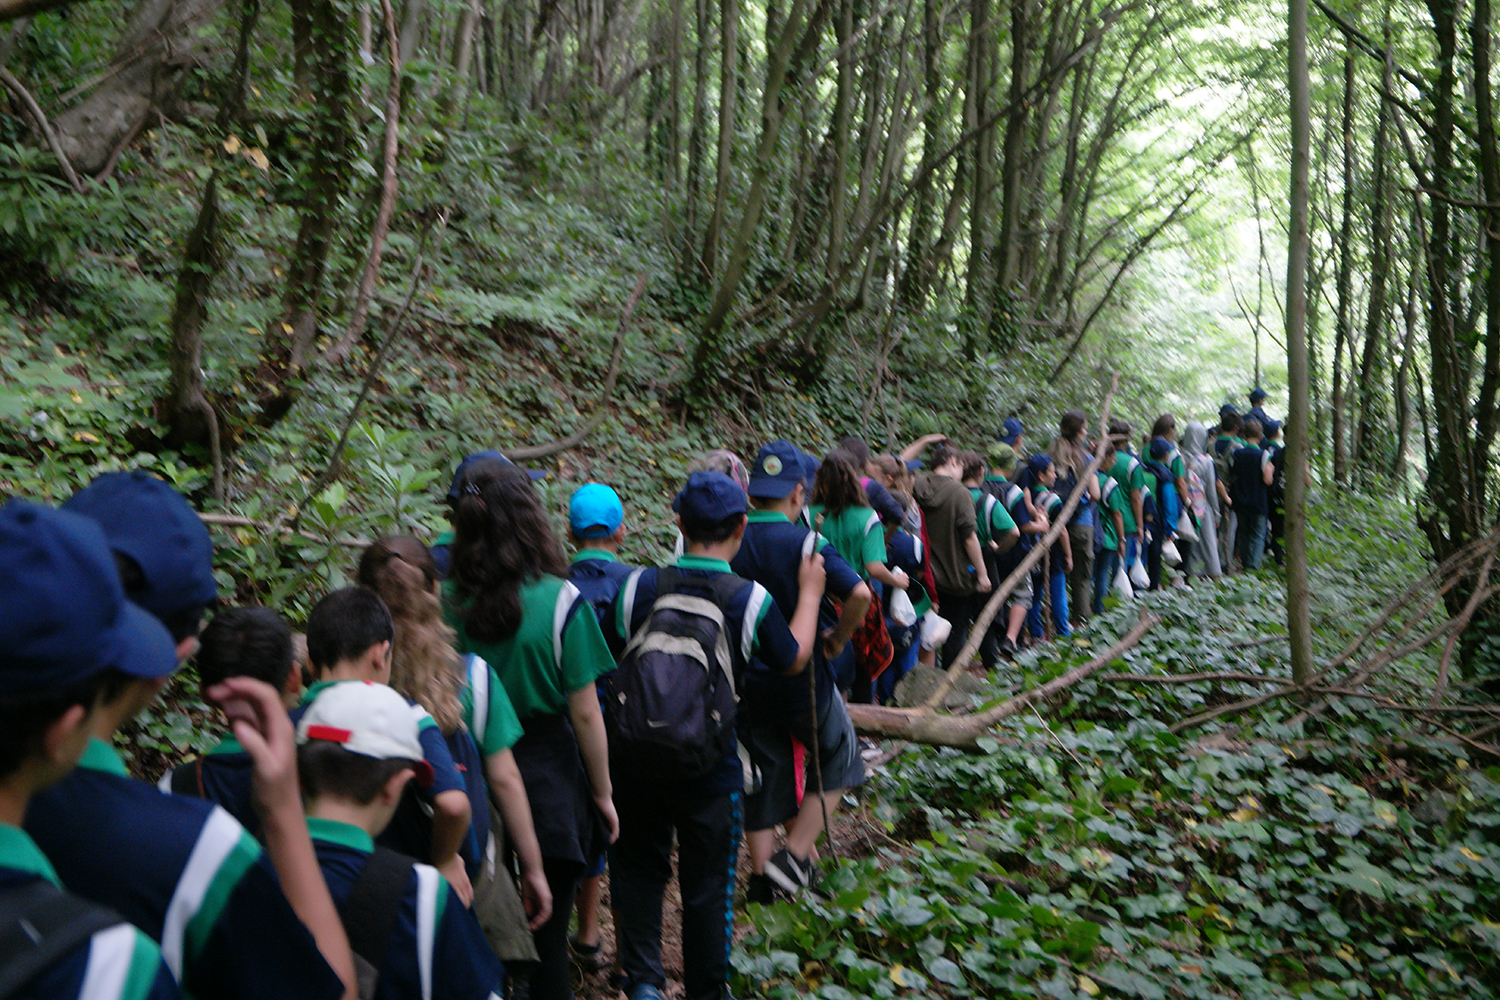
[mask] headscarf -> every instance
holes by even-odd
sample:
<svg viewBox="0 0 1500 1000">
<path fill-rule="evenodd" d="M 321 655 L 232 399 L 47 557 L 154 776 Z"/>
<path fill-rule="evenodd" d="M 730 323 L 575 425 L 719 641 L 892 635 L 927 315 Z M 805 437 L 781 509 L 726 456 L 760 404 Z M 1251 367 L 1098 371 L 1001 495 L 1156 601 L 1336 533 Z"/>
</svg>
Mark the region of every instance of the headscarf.
<svg viewBox="0 0 1500 1000">
<path fill-rule="evenodd" d="M 1197 421 L 1192 421 L 1187 424 L 1182 440 L 1182 450 L 1188 457 L 1197 457 L 1206 454 L 1207 431 L 1205 425 Z"/>
</svg>

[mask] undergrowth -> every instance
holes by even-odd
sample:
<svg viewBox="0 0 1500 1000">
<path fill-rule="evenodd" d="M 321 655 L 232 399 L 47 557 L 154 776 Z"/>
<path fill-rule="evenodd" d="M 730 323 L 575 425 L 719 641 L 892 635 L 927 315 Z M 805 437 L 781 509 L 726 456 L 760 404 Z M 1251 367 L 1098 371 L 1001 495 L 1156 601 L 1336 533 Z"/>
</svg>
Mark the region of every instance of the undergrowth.
<svg viewBox="0 0 1500 1000">
<path fill-rule="evenodd" d="M 883 835 L 861 858 L 838 863 L 825 879 L 832 898 L 750 907 L 751 932 L 734 957 L 739 994 L 828 998 L 913 996 L 1197 998 L 1487 996 L 1500 977 L 1500 768 L 1480 767 L 1459 745 L 1363 698 L 1337 698 L 1329 711 L 1295 727 L 1284 722 L 1299 707 L 1278 702 L 1174 736 L 1168 726 L 1208 706 L 1271 690 L 1246 681 L 1134 686 L 1096 676 L 985 737 L 981 754 L 914 746 L 871 779 L 858 806 Z M 1281 630 L 1283 591 L 1274 571 L 1147 598 L 1162 621 L 1104 671 L 1151 676 L 1231 672 L 1283 677 L 1289 673 L 1283 643 L 1245 643 Z M 1419 558 L 1385 542 L 1400 529 L 1398 514 L 1361 500 L 1319 515 L 1314 610 L 1324 662 L 1377 613 L 1384 597 L 1426 571 Z M 1135 603 L 1114 609 L 1082 638 L 1029 652 L 974 699 L 979 703 L 1081 664 L 1136 620 Z M 1377 685 L 1384 694 L 1423 689 L 1434 664 L 1420 657 L 1402 662 Z"/>
</svg>

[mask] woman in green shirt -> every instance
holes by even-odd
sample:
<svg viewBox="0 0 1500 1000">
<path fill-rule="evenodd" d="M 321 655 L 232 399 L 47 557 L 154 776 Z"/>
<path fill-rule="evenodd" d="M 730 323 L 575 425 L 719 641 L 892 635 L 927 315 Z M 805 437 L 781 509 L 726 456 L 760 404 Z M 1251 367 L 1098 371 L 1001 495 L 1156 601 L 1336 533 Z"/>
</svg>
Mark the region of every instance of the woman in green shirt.
<svg viewBox="0 0 1500 1000">
<path fill-rule="evenodd" d="M 465 470 L 452 503 L 455 534 L 450 573 L 444 592 L 447 614 L 456 631 L 458 649 L 477 654 L 493 666 L 524 730 L 512 750 L 530 802 L 553 906 L 552 917 L 533 933 L 540 961 L 531 978 L 531 996 L 540 1000 L 572 1000 L 566 935 L 576 888 L 589 862 L 619 833 L 612 797 L 604 726 L 594 680 L 614 666 L 596 617 L 566 578 L 567 562 L 529 477 L 514 466 L 495 460 L 480 460 Z"/>
</svg>

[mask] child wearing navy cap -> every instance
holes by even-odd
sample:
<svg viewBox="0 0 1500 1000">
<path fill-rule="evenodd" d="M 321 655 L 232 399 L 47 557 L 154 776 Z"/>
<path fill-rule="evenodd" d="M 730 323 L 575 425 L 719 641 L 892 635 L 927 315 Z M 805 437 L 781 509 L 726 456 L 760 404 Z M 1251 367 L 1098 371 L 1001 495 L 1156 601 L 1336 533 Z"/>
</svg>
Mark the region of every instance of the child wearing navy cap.
<svg viewBox="0 0 1500 1000">
<path fill-rule="evenodd" d="M 14 979 L 17 1000 L 147 1000 L 171 1000 L 179 992 L 155 942 L 114 914 L 65 893 L 51 864 L 19 825 L 34 794 L 64 778 L 81 757 L 108 690 L 130 676 L 163 677 L 176 667 L 173 644 L 166 630 L 148 614 L 124 599 L 108 547 L 97 527 L 86 519 L 13 500 L 0 509 L 0 563 L 8 568 L 0 578 L 0 911 L 6 915 L 0 931 L 0 980 Z M 58 926 L 39 937 L 11 933 L 11 927 L 47 926 L 46 914 L 79 910 L 86 922 L 71 936 Z"/>
<path fill-rule="evenodd" d="M 612 899 L 619 915 L 619 949 L 626 990 L 632 1000 L 661 1000 L 666 983 L 661 961 L 661 904 L 670 869 L 675 830 L 682 903 L 682 943 L 685 995 L 689 1000 L 717 1000 L 725 994 L 732 927 L 731 895 L 740 834 L 744 770 L 732 749 L 703 775 L 686 781 L 669 781 L 615 758 L 612 771 L 621 832 L 611 856 Z M 673 503 L 687 550 L 670 568 L 637 570 L 617 599 L 613 630 L 617 640 L 635 636 L 648 623 L 659 596 L 707 597 L 723 611 L 722 635 L 727 638 L 738 691 L 753 673 L 800 674 L 813 655 L 824 576 L 823 559 L 816 554 L 802 559 L 799 578 L 803 595 L 789 624 L 764 587 L 736 578 L 729 567 L 746 533 L 746 494 L 739 484 L 718 471 L 694 472 Z M 800 484 L 801 464 L 789 455 L 785 466 Z"/>
<path fill-rule="evenodd" d="M 116 731 L 156 697 L 170 672 L 128 677 L 107 689 L 79 767 L 55 787 L 32 799 L 24 827 L 53 863 L 65 886 L 113 909 L 157 940 L 183 991 L 196 996 L 234 998 L 335 997 L 353 988 L 353 961 L 314 855 L 292 766 L 291 728 L 268 686 L 241 677 L 219 689 L 238 738 L 255 757 L 264 849 L 226 810 L 199 799 L 166 794 L 129 776 L 123 761 L 109 743 Z M 174 665 L 193 650 L 203 609 L 216 597 L 207 530 L 180 494 L 162 480 L 138 471 L 104 475 L 65 504 L 64 509 L 89 516 L 103 529 L 125 591 L 166 626 L 176 644 Z"/>
<path fill-rule="evenodd" d="M 308 704 L 297 725 L 297 762 L 320 866 L 338 904 L 360 967 L 361 996 L 382 1000 L 489 1000 L 500 997 L 505 971 L 488 947 L 478 923 L 436 869 L 374 843 L 393 819 L 409 781 L 431 782 L 432 770 L 426 762 L 417 719 L 406 699 L 383 683 L 345 682 L 322 687 Z"/>
<path fill-rule="evenodd" d="M 737 575 L 763 586 L 783 615 L 794 617 L 807 596 L 799 576 L 806 554 L 815 552 L 822 557 L 825 581 L 821 589 L 843 603 L 838 620 L 819 622 L 825 637 L 812 652 L 809 677 L 783 678 L 764 671 L 751 672 L 741 690 L 739 714 L 741 736 L 762 777 L 761 787 L 746 799 L 744 816 L 751 870 L 746 901 L 769 903 L 777 886 L 790 893 L 808 887 L 814 880 L 813 857 L 825 814 L 835 815 L 842 791 L 863 783 L 864 771 L 852 725 L 838 689 L 841 662 L 854 659 L 848 641 L 866 615 L 872 599 L 869 586 L 829 539 L 792 520 L 808 491 L 794 459 L 798 451 L 783 440 L 764 445 L 755 459 L 749 483 L 751 509 L 744 537 L 730 564 Z M 785 824 L 786 845 L 777 851 L 775 827 Z"/>
</svg>

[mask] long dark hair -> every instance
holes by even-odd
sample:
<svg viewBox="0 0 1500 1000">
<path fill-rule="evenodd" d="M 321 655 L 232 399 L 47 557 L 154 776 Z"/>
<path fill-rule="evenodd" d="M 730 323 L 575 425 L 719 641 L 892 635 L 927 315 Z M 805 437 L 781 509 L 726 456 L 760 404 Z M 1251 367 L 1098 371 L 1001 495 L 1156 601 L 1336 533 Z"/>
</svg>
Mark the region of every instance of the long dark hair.
<svg viewBox="0 0 1500 1000">
<path fill-rule="evenodd" d="M 552 530 L 528 474 L 508 463 L 483 459 L 468 468 L 458 486 L 458 498 L 453 503 L 454 542 L 451 547 L 450 577 L 457 587 L 459 612 L 467 635 L 482 642 L 504 641 L 515 634 L 521 622 L 520 585 L 544 574 L 565 576 L 567 565 L 560 542 Z"/>
<path fill-rule="evenodd" d="M 1170 413 L 1160 415 L 1155 421 L 1150 434 L 1151 438 L 1160 437 L 1166 439 L 1170 442 L 1174 441 L 1176 428 L 1175 419 Z"/>
<path fill-rule="evenodd" d="M 825 457 L 816 474 L 812 502 L 823 506 L 826 515 L 832 517 L 851 507 L 870 506 L 853 455 L 848 451 L 834 450 Z"/>
<path fill-rule="evenodd" d="M 1068 410 L 1062 414 L 1059 423 L 1059 434 L 1054 440 L 1050 452 L 1061 476 L 1064 471 L 1075 477 L 1085 468 L 1089 460 L 1086 448 L 1085 428 L 1088 417 L 1080 410 Z"/>
</svg>

